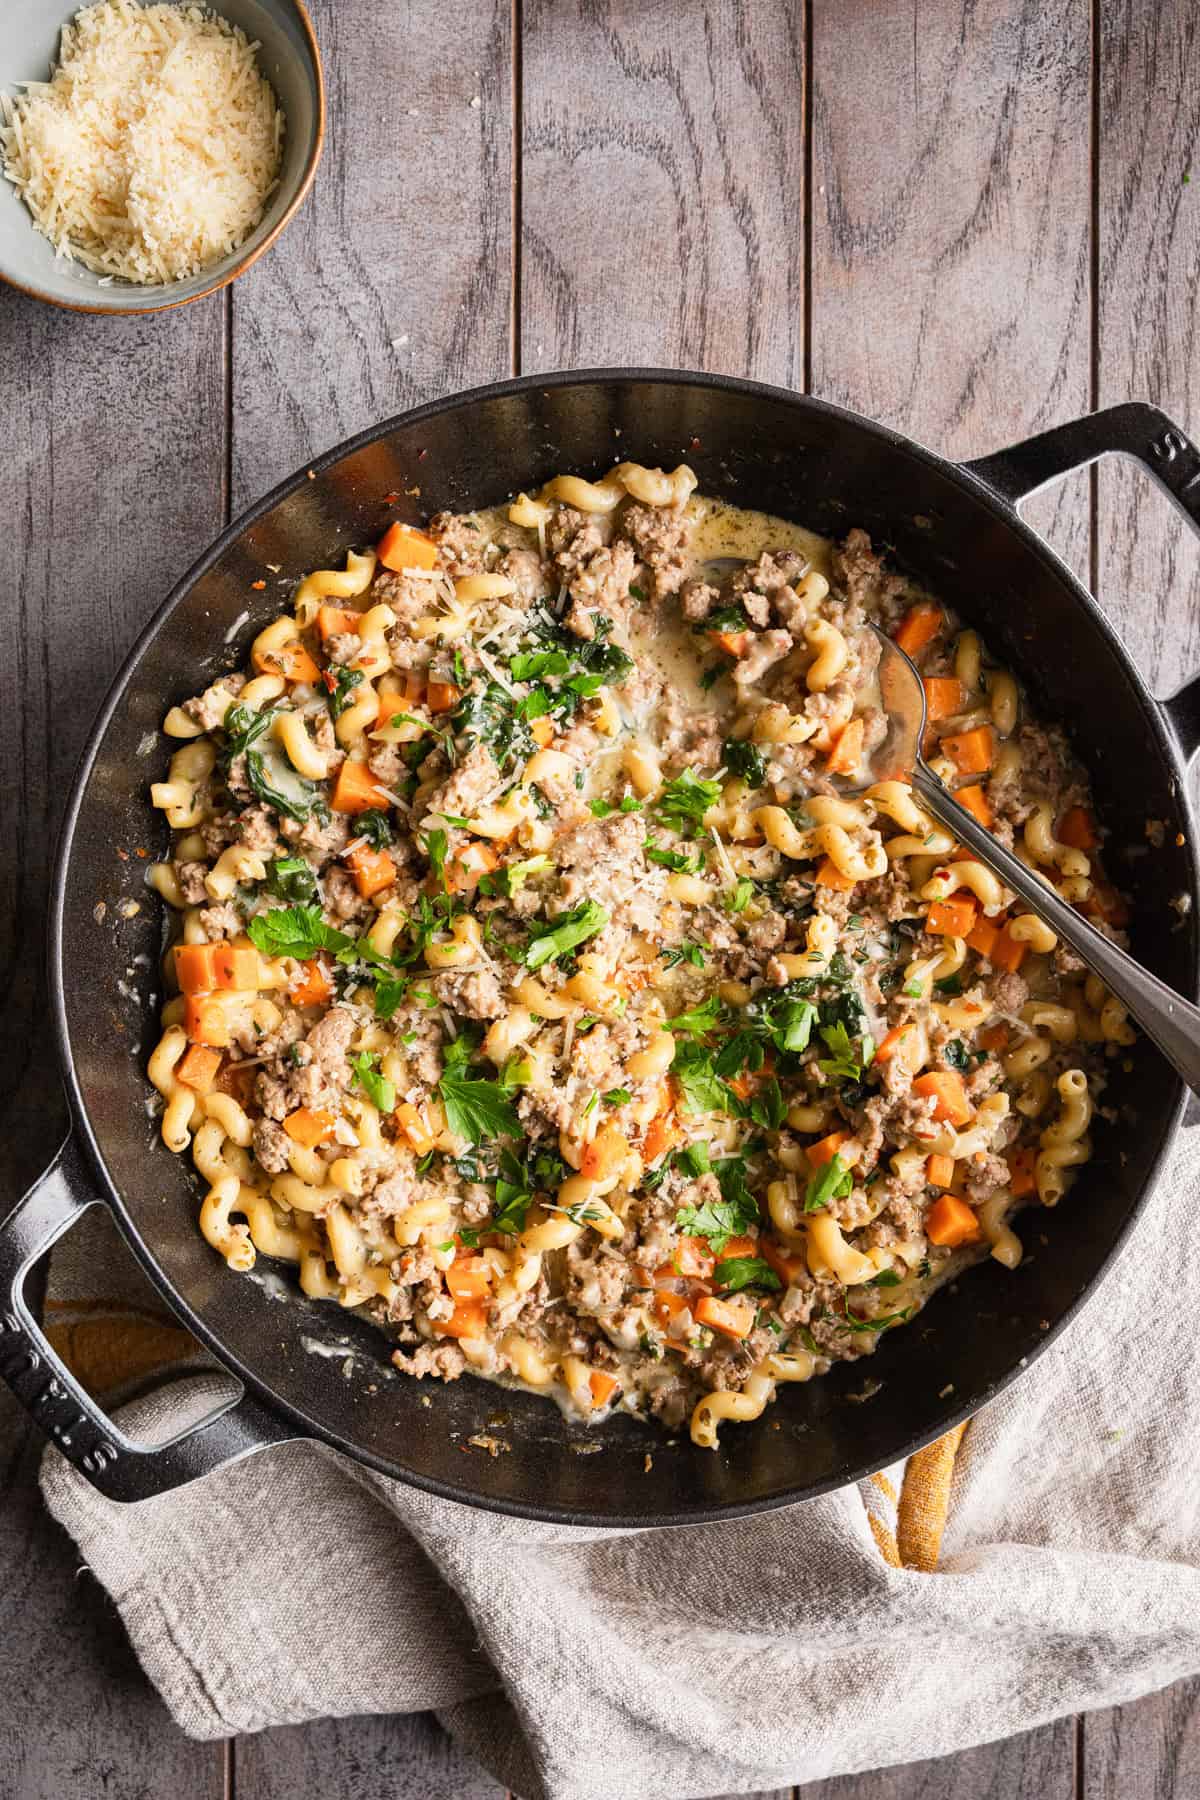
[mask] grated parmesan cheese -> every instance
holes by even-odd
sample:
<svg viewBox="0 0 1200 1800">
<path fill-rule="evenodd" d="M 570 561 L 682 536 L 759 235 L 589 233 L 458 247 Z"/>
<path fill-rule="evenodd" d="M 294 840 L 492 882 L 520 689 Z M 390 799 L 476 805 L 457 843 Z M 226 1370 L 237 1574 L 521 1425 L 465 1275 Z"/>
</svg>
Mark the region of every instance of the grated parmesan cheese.
<svg viewBox="0 0 1200 1800">
<path fill-rule="evenodd" d="M 134 4 L 132 0 L 104 0 L 79 12 L 63 29 L 59 60 L 49 82 L 29 82 L 19 97 L 0 96 L 0 142 L 7 176 L 60 256 L 75 258 L 94 273 L 145 285 L 177 281 L 196 274 L 239 247 L 260 221 L 278 178 L 285 120 L 256 61 L 257 48 L 242 31 L 195 5 Z"/>
</svg>

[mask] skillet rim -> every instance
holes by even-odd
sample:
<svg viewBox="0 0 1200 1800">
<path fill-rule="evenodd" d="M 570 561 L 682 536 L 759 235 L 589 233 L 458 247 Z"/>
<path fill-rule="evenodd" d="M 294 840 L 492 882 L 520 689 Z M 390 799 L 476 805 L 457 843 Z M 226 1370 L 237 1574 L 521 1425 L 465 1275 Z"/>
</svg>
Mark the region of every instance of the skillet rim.
<svg viewBox="0 0 1200 1800">
<path fill-rule="evenodd" d="M 480 1495 L 436 1478 L 399 1470 L 386 1458 L 318 1422 L 281 1397 L 237 1357 L 174 1288 L 126 1207 L 97 1143 L 69 1047 L 63 974 L 66 878 L 83 798 L 101 742 L 152 641 L 194 586 L 251 527 L 310 479 L 397 430 L 492 400 L 537 390 L 623 384 L 699 387 L 793 406 L 813 416 L 845 421 L 948 478 L 1016 534 L 1025 548 L 1068 590 L 1122 661 L 1158 749 L 1171 773 L 1188 830 L 1186 852 L 1192 897 L 1200 894 L 1196 822 L 1179 748 L 1163 708 L 1094 596 L 1020 512 L 967 465 L 957 463 L 887 425 L 828 401 L 749 378 L 676 369 L 614 367 L 556 371 L 503 379 L 429 401 L 362 431 L 307 462 L 228 524 L 155 609 L 120 665 L 78 759 L 56 845 L 50 885 L 46 955 L 55 1047 L 70 1114 L 106 1203 L 133 1255 L 173 1312 L 226 1369 L 270 1410 L 298 1428 L 297 1438 L 314 1438 L 392 1480 L 477 1509 L 545 1523 L 604 1529 L 679 1528 L 756 1515 L 810 1500 L 863 1479 L 881 1465 L 878 1458 L 821 1481 L 751 1499 L 702 1506 L 684 1513 L 605 1513 Z M 1185 1083 L 1171 1072 L 1177 1090 L 1159 1149 L 1142 1176 L 1138 1195 L 1090 1282 L 1038 1341 L 969 1404 L 948 1405 L 934 1428 L 903 1441 L 886 1461 L 902 1461 L 987 1406 L 1043 1354 L 1094 1297 L 1125 1250 L 1163 1164 L 1178 1139 L 1188 1098 Z M 1200 943 L 1192 956 L 1191 985 L 1196 994 Z"/>
</svg>

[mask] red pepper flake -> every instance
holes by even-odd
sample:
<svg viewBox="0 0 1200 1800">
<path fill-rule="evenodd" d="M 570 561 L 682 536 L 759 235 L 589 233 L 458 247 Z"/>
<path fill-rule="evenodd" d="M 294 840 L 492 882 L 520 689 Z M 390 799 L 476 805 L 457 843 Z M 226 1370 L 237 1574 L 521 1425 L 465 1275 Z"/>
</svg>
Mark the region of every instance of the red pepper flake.
<svg viewBox="0 0 1200 1800">
<path fill-rule="evenodd" d="M 396 490 L 383 495 L 383 504 L 390 506 L 396 504 L 400 496 Z"/>
<path fill-rule="evenodd" d="M 427 449 L 423 448 L 419 451 L 417 459 L 419 462 L 425 460 L 428 453 Z"/>
<path fill-rule="evenodd" d="M 116 853 L 119 859 L 127 862 L 129 859 L 129 853 L 118 847 L 116 849 Z"/>
<path fill-rule="evenodd" d="M 689 448 L 694 451 L 701 449 L 701 439 L 698 437 L 693 437 L 690 441 Z"/>
<path fill-rule="evenodd" d="M 266 586 L 265 580 L 259 579 L 250 584 L 253 591 L 264 591 Z"/>
<path fill-rule="evenodd" d="M 143 847 L 135 847 L 134 855 L 140 859 L 145 860 L 148 855 L 148 851 Z"/>
</svg>

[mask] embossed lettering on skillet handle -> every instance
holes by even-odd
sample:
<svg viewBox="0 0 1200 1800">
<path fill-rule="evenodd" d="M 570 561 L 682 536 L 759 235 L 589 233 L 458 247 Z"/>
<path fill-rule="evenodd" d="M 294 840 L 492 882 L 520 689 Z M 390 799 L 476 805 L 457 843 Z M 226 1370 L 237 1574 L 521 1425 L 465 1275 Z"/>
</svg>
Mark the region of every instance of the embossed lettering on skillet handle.
<svg viewBox="0 0 1200 1800">
<path fill-rule="evenodd" d="M 95 1487 L 114 1501 L 136 1501 L 167 1491 L 265 1446 L 300 1434 L 246 1392 L 168 1443 L 149 1448 L 130 1441 L 87 1394 L 60 1359 L 29 1310 L 24 1291 L 29 1269 L 96 1200 L 92 1178 L 74 1140 L 66 1141 L 50 1167 L 0 1224 L 0 1376 L 45 1434 Z"/>
<path fill-rule="evenodd" d="M 1069 472 L 1111 453 L 1131 458 L 1146 468 L 1194 529 L 1200 534 L 1200 451 L 1187 433 L 1157 407 L 1131 400 L 1060 425 L 1013 446 L 962 466 L 1015 509 L 1032 495 Z M 1161 703 L 1186 763 L 1200 751 L 1200 677 L 1194 677 Z"/>
</svg>

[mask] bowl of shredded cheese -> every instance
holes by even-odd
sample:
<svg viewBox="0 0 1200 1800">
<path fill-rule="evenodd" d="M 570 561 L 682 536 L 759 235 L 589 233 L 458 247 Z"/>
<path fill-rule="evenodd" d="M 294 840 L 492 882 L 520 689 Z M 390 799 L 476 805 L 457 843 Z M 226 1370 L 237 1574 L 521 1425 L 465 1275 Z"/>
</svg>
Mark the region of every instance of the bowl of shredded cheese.
<svg viewBox="0 0 1200 1800">
<path fill-rule="evenodd" d="M 0 279 L 38 298 L 83 312 L 138 313 L 179 305 L 214 292 L 248 269 L 283 231 L 313 182 L 323 143 L 325 103 L 320 58 L 303 0 L 92 0 L 67 12 L 40 0 L 2 0 L 5 17 L 0 36 Z"/>
</svg>

